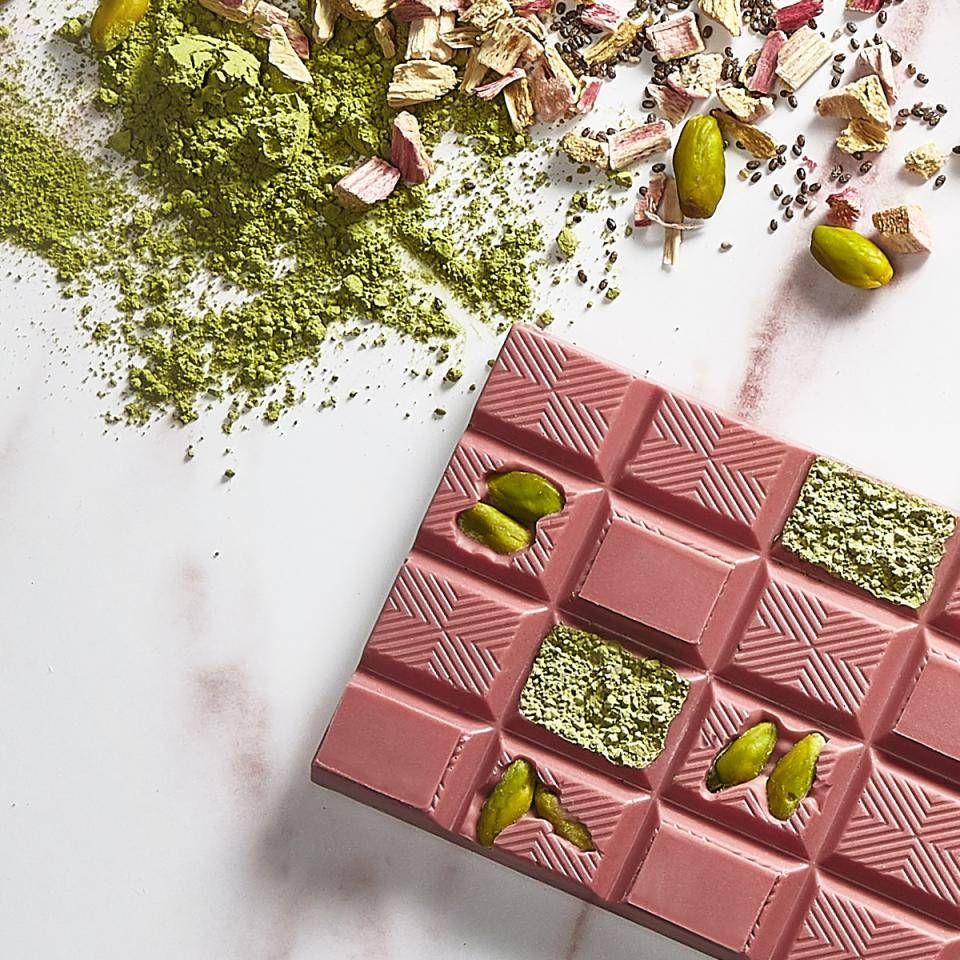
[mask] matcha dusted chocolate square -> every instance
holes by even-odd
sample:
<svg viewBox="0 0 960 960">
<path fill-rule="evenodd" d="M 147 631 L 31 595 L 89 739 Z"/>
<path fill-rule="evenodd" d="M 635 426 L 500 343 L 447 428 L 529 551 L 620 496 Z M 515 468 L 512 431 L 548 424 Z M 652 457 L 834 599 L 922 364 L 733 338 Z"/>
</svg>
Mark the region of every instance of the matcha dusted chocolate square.
<svg viewBox="0 0 960 960">
<path fill-rule="evenodd" d="M 520 713 L 528 720 L 618 765 L 641 768 L 653 763 L 663 750 L 669 727 L 682 708 L 689 690 L 689 683 L 672 668 L 655 659 L 639 658 L 618 644 L 589 633 L 558 625 L 545 637 L 520 696 Z"/>
<path fill-rule="evenodd" d="M 879 598 L 916 609 L 929 599 L 934 583 L 936 568 L 944 553 L 946 542 L 956 529 L 956 517 L 942 508 L 884 483 L 862 475 L 837 462 L 821 457 L 814 461 L 782 533 L 782 545 L 794 555 Z"/>
</svg>

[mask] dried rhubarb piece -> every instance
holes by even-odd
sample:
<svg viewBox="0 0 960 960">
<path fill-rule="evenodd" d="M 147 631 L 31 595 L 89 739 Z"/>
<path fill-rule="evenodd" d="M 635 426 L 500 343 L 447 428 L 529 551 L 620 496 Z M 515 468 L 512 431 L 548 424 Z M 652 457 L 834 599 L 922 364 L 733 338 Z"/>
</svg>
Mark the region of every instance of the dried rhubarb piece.
<svg viewBox="0 0 960 960">
<path fill-rule="evenodd" d="M 479 39 L 481 31 L 476 27 L 467 25 L 460 25 L 448 30 L 441 27 L 440 39 L 454 50 L 465 49 L 471 49 L 479 46 Z"/>
<path fill-rule="evenodd" d="M 419 18 L 410 21 L 406 56 L 408 60 L 427 59 L 446 64 L 453 56 L 453 49 L 441 39 L 440 35 L 445 23 L 453 24 L 454 14 L 443 13 L 438 16 Z"/>
<path fill-rule="evenodd" d="M 824 5 L 823 0 L 797 0 L 799 1 L 774 11 L 774 22 L 777 29 L 789 34 L 818 16 L 823 12 Z"/>
<path fill-rule="evenodd" d="M 519 3 L 513 7 L 514 13 L 521 15 L 547 13 L 553 8 L 553 0 L 525 0 L 525 2 Z"/>
<path fill-rule="evenodd" d="M 554 122 L 561 119 L 576 104 L 576 94 L 565 79 L 553 75 L 541 60 L 535 66 L 531 72 L 529 78 L 533 109 L 536 119 L 541 122 Z"/>
<path fill-rule="evenodd" d="M 584 85 L 576 106 L 576 111 L 581 114 L 589 112 L 594 108 L 601 89 L 605 83 L 605 79 L 598 77 L 587 77 L 584 81 Z"/>
<path fill-rule="evenodd" d="M 649 26 L 646 32 L 646 38 L 653 47 L 656 55 L 662 62 L 667 62 L 701 52 L 706 48 L 697 25 L 695 15 L 688 11 L 680 15 Z"/>
<path fill-rule="evenodd" d="M 395 117 L 393 126 L 390 157 L 392 165 L 398 169 L 401 177 L 405 182 L 417 184 L 425 182 L 434 172 L 435 166 L 423 143 L 417 118 L 404 110 Z"/>
<path fill-rule="evenodd" d="M 816 105 L 818 113 L 825 117 L 837 117 L 850 120 L 855 119 L 869 120 L 878 126 L 889 129 L 891 125 L 891 113 L 880 79 L 875 75 L 870 75 L 827 94 L 819 98 Z"/>
<path fill-rule="evenodd" d="M 374 36 L 379 46 L 384 57 L 388 59 L 395 57 L 397 52 L 396 39 L 396 29 L 392 20 L 387 17 L 378 20 L 374 25 Z"/>
<path fill-rule="evenodd" d="M 512 83 L 522 78 L 526 77 L 526 72 L 522 68 L 516 67 L 509 72 L 509 73 L 490 82 L 478 87 L 473 91 L 476 96 L 486 100 L 493 99 L 502 92 Z"/>
<path fill-rule="evenodd" d="M 769 94 L 773 92 L 776 82 L 776 70 L 780 51 L 786 40 L 786 35 L 779 31 L 773 31 L 767 36 L 758 56 L 755 69 L 747 81 L 746 86 L 751 92 Z"/>
<path fill-rule="evenodd" d="M 874 14 L 880 11 L 885 0 L 846 0 L 846 9 L 867 14 Z"/>
<path fill-rule="evenodd" d="M 537 43 L 523 27 L 521 18 L 512 17 L 499 20 L 485 36 L 477 54 L 478 61 L 489 69 L 493 70 L 501 75 L 505 75 L 513 69 L 521 58 L 527 56 L 529 51 L 534 48 L 534 56 L 538 53 L 535 49 Z"/>
<path fill-rule="evenodd" d="M 440 12 L 439 0 L 398 0 L 391 8 L 391 15 L 398 22 L 409 22 L 413 20 L 430 17 L 438 17 Z"/>
<path fill-rule="evenodd" d="M 884 40 L 879 43 L 866 43 L 861 50 L 858 59 L 858 66 L 868 73 L 876 74 L 883 88 L 888 104 L 892 106 L 897 102 L 898 93 L 891 48 Z"/>
<path fill-rule="evenodd" d="M 889 144 L 889 134 L 888 130 L 867 120 L 861 119 L 853 119 L 845 128 L 836 141 L 837 148 L 843 152 L 852 155 L 859 152 L 882 152 Z"/>
<path fill-rule="evenodd" d="M 273 24 L 270 29 L 270 33 L 268 45 L 268 62 L 279 70 L 285 76 L 292 81 L 308 84 L 313 84 L 313 78 L 309 71 L 294 49 L 282 25 L 278 24 Z"/>
<path fill-rule="evenodd" d="M 616 171 L 622 170 L 643 158 L 669 150 L 671 144 L 670 137 L 671 128 L 665 121 L 656 122 L 639 125 L 612 135 L 609 139 L 609 165 L 611 170 Z"/>
<path fill-rule="evenodd" d="M 254 8 L 259 0 L 200 0 L 201 5 L 222 18 L 238 23 L 247 23 L 252 17 Z"/>
<path fill-rule="evenodd" d="M 313 0 L 310 10 L 309 30 L 310 36 L 314 43 L 322 45 L 328 42 L 332 37 L 339 14 L 332 0 Z"/>
<path fill-rule="evenodd" d="M 485 30 L 489 29 L 497 21 L 512 14 L 513 10 L 508 0 L 475 0 L 460 17 L 461 22 Z"/>
<path fill-rule="evenodd" d="M 478 60 L 478 48 L 474 48 L 469 53 L 460 83 L 460 90 L 467 94 L 473 93 L 483 84 L 488 73 L 488 68 Z"/>
<path fill-rule="evenodd" d="M 593 164 L 606 169 L 608 163 L 608 157 L 606 145 L 592 138 L 584 137 L 571 131 L 563 137 L 560 144 L 561 148 L 571 161 L 577 164 Z"/>
<path fill-rule="evenodd" d="M 857 188 L 852 186 L 828 196 L 826 202 L 830 209 L 828 219 L 831 224 L 848 228 L 852 228 L 862 214 L 862 200 L 860 192 Z"/>
<path fill-rule="evenodd" d="M 503 92 L 504 100 L 508 115 L 514 130 L 519 133 L 525 132 L 534 123 L 534 108 L 532 98 L 530 81 L 525 77 L 507 87 Z"/>
<path fill-rule="evenodd" d="M 625 49 L 638 40 L 644 29 L 646 21 L 642 22 L 628 18 L 622 21 L 613 32 L 604 37 L 584 51 L 583 58 L 588 66 L 608 63 L 621 54 Z"/>
<path fill-rule="evenodd" d="M 618 9 L 604 2 L 592 2 L 581 8 L 580 20 L 583 24 L 607 31 L 614 31 L 624 19 L 624 15 Z"/>
<path fill-rule="evenodd" d="M 400 178 L 400 171 L 380 157 L 372 157 L 358 165 L 348 174 L 334 185 L 334 195 L 343 207 L 354 210 L 360 210 L 385 199 L 392 193 Z"/>
<path fill-rule="evenodd" d="M 271 40 L 274 26 L 280 26 L 297 55 L 304 61 L 309 57 L 309 41 L 300 24 L 294 20 L 284 11 L 270 3 L 260 0 L 253 9 L 253 14 L 248 26 L 252 33 L 261 38 Z"/>
<path fill-rule="evenodd" d="M 699 6 L 701 13 L 721 24 L 733 36 L 740 36 L 742 16 L 740 0 L 700 0 Z"/>
<path fill-rule="evenodd" d="M 777 155 L 777 143 L 769 134 L 752 125 L 741 121 L 731 113 L 718 109 L 713 109 L 710 113 L 717 121 L 725 138 L 739 147 L 746 150 L 753 156 L 759 159 L 771 159 Z"/>
<path fill-rule="evenodd" d="M 833 47 L 815 31 L 807 26 L 802 26 L 789 36 L 780 48 L 777 59 L 776 74 L 790 90 L 797 90 L 832 57 Z"/>
<path fill-rule="evenodd" d="M 872 222 L 879 235 L 880 246 L 889 252 L 904 254 L 919 253 L 930 253 L 932 249 L 932 241 L 926 216 L 922 208 L 917 205 L 902 205 L 873 213 Z"/>
<path fill-rule="evenodd" d="M 652 175 L 644 194 L 637 199 L 634 214 L 634 227 L 641 228 L 647 227 L 655 223 L 650 214 L 657 214 L 666 186 L 666 182 L 668 178 L 666 174 L 661 173 Z"/>
<path fill-rule="evenodd" d="M 679 69 L 666 77 L 668 85 L 685 93 L 695 99 L 707 99 L 715 92 L 721 82 L 723 69 L 724 58 L 721 54 L 705 53 L 692 56 L 681 64 Z"/>
<path fill-rule="evenodd" d="M 457 86 L 457 74 L 452 66 L 427 60 L 412 60 L 399 64 L 394 68 L 387 95 L 388 104 L 393 110 L 436 100 Z"/>
<path fill-rule="evenodd" d="M 658 112 L 671 124 L 676 125 L 686 116 L 693 104 L 693 98 L 684 90 L 675 87 L 668 84 L 651 84 L 646 88 L 645 95 L 655 102 Z"/>
<path fill-rule="evenodd" d="M 932 142 L 921 146 L 909 152 L 904 159 L 904 168 L 926 180 L 938 173 L 945 163 L 945 158 L 935 143 Z"/>
<path fill-rule="evenodd" d="M 770 115 L 774 110 L 774 102 L 771 97 L 759 96 L 753 94 L 734 84 L 727 84 L 717 89 L 718 99 L 736 118 L 745 123 L 754 123 Z"/>
</svg>

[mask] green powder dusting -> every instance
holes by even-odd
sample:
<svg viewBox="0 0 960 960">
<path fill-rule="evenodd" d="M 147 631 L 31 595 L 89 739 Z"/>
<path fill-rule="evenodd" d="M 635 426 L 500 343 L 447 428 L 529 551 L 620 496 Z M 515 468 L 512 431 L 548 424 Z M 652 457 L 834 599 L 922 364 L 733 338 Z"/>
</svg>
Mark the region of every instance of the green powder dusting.
<svg viewBox="0 0 960 960">
<path fill-rule="evenodd" d="M 683 707 L 690 685 L 674 670 L 657 660 L 638 658 L 618 644 L 570 627 L 557 626 L 545 637 L 520 697 L 521 715 L 556 734 L 619 765 L 642 768 L 652 763 L 662 752 L 670 725 Z"/>
<path fill-rule="evenodd" d="M 819 457 L 813 463 L 782 534 L 782 545 L 800 558 L 884 600 L 916 609 L 928 600 L 933 589 L 936 569 L 943 555 L 946 542 L 955 530 L 956 518 L 942 508 L 897 489 L 854 472 L 842 464 Z"/>
<path fill-rule="evenodd" d="M 30 122 L 32 109 L 1 103 L 0 149 L 18 160 L 0 175 L 0 235 L 47 257 L 64 278 L 101 279 L 117 287 L 116 318 L 92 326 L 92 338 L 104 351 L 118 351 L 125 361 L 126 417 L 140 423 L 166 410 L 188 422 L 206 405 L 224 398 L 232 402 L 226 428 L 244 411 L 260 405 L 271 422 L 303 395 L 290 384 L 291 374 L 314 365 L 333 326 L 349 335 L 360 331 L 359 321 L 375 321 L 418 341 L 435 342 L 460 333 L 449 311 L 456 304 L 485 320 L 533 319 L 533 260 L 543 241 L 517 189 L 508 190 L 504 161 L 525 149 L 529 141 L 513 131 L 502 105 L 453 96 L 416 109 L 431 150 L 445 133 L 453 136 L 486 195 L 464 211 L 449 177 L 459 175 L 456 161 L 444 162 L 439 175 L 423 187 L 399 187 L 388 200 L 364 212 L 344 211 L 333 197 L 333 185 L 362 158 L 388 154 L 394 112 L 385 103 L 394 60 L 385 60 L 369 25 L 340 19 L 332 42 L 314 46 L 309 64 L 314 85 L 292 84 L 265 63 L 266 43 L 189 0 L 156 0 L 127 41 L 99 58 L 97 105 L 119 123 L 108 145 L 128 160 L 144 196 L 136 202 L 125 196 L 100 163 L 71 152 Z"/>
</svg>

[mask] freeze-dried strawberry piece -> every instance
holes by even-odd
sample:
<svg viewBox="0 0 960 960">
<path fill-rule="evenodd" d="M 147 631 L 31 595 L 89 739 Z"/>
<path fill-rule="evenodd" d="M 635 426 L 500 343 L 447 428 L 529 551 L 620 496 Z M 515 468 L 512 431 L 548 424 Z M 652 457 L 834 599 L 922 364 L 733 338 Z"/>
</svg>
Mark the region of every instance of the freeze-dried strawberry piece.
<svg viewBox="0 0 960 960">
<path fill-rule="evenodd" d="M 348 209 L 360 210 L 385 199 L 392 193 L 400 178 L 400 171 L 380 157 L 372 157 L 357 166 L 348 174 L 334 185 L 334 195 L 341 205 Z"/>
<path fill-rule="evenodd" d="M 772 31 L 767 37 L 760 51 L 753 74 L 748 80 L 746 86 L 750 92 L 768 94 L 772 93 L 776 83 L 776 74 L 779 52 L 787 38 L 782 31 Z"/>
<path fill-rule="evenodd" d="M 526 76 L 526 72 L 521 68 L 515 67 L 509 73 L 490 82 L 482 85 L 478 87 L 473 91 L 475 95 L 483 99 L 492 99 L 502 92 L 512 83 Z"/>
<path fill-rule="evenodd" d="M 404 110 L 396 116 L 393 126 L 391 148 L 391 163 L 399 170 L 401 178 L 407 183 L 423 183 L 434 173 L 435 166 L 423 143 L 417 118 Z"/>
<path fill-rule="evenodd" d="M 615 30 L 624 19 L 624 15 L 614 7 L 602 2 L 595 2 L 581 8 L 580 20 L 583 24 L 604 30 L 611 31 Z"/>
<path fill-rule="evenodd" d="M 846 9 L 862 13 L 873 14 L 879 12 L 883 5 L 884 0 L 846 0 Z"/>
<path fill-rule="evenodd" d="M 440 10 L 439 0 L 399 0 L 391 9 L 391 13 L 394 19 L 399 22 L 408 22 L 416 19 L 439 16 Z"/>
<path fill-rule="evenodd" d="M 800 0 L 794 3 L 778 9 L 774 13 L 774 20 L 777 29 L 789 33 L 797 29 L 822 13 L 824 6 L 823 0 Z"/>
<path fill-rule="evenodd" d="M 577 112 L 582 114 L 591 111 L 594 107 L 600 92 L 605 82 L 603 78 L 597 77 L 590 77 L 585 80 L 583 89 L 576 106 Z"/>
</svg>

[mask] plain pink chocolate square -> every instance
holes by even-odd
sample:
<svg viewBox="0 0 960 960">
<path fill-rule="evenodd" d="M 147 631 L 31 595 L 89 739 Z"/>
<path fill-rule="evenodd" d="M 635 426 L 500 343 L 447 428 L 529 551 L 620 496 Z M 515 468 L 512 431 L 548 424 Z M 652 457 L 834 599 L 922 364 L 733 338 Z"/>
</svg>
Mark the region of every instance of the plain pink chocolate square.
<svg viewBox="0 0 960 960">
<path fill-rule="evenodd" d="M 960 675 L 960 665 L 940 656 L 932 655 L 924 668 L 896 726 L 896 731 L 903 736 L 926 746 L 947 757 L 960 760 Z"/>
<path fill-rule="evenodd" d="M 322 744 L 317 759 L 320 764 L 331 771 L 396 800 L 422 810 L 428 809 L 460 738 L 460 731 L 454 725 L 421 710 L 353 683 L 347 688 Z"/>
<path fill-rule="evenodd" d="M 691 644 L 699 642 L 724 587 L 733 569 L 732 565 L 633 523 L 616 519 L 608 531 L 579 593 L 581 598 Z"/>
<path fill-rule="evenodd" d="M 627 898 L 627 902 L 730 950 L 740 951 L 747 945 L 778 877 L 777 872 L 708 840 L 666 824 L 657 834 Z"/>
</svg>

